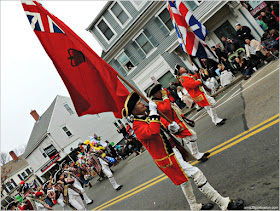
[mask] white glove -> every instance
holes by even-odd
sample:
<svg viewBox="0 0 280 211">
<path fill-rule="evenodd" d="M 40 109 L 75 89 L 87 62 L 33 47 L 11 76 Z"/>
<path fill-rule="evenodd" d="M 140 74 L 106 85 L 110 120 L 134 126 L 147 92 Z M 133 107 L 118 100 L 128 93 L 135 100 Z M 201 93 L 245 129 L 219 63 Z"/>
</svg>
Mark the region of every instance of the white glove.
<svg viewBox="0 0 280 211">
<path fill-rule="evenodd" d="M 177 123 L 173 121 L 172 123 L 168 125 L 168 129 L 172 134 L 173 132 L 173 134 L 178 132 L 180 128 L 180 127 Z"/>
<path fill-rule="evenodd" d="M 158 115 L 157 110 L 157 104 L 155 102 L 151 101 L 149 103 L 150 116 L 154 115 Z"/>
</svg>

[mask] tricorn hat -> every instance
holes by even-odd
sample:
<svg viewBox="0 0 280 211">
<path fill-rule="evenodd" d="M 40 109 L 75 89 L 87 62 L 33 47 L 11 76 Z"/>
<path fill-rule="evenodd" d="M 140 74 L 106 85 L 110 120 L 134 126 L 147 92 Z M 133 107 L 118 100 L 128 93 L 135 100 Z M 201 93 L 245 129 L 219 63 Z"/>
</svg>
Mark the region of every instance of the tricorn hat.
<svg viewBox="0 0 280 211">
<path fill-rule="evenodd" d="M 125 102 L 124 107 L 122 110 L 122 116 L 125 117 L 129 116 L 131 115 L 134 108 L 136 104 L 140 98 L 140 96 L 134 91 L 132 91 L 128 96 Z"/>
<path fill-rule="evenodd" d="M 147 96 L 150 97 L 154 95 L 154 94 L 162 89 L 162 85 L 160 84 L 155 84 L 151 87 L 150 88 L 148 91 Z"/>
<path fill-rule="evenodd" d="M 179 74 L 179 71 L 181 67 L 180 65 L 176 64 L 175 67 L 174 74 L 177 75 Z"/>
</svg>

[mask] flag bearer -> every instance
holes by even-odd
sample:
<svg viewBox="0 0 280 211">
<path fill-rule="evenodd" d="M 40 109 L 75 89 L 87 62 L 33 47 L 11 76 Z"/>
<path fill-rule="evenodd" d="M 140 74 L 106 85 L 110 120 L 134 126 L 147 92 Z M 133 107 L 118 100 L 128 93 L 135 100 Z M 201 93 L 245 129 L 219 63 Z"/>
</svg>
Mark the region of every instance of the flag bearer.
<svg viewBox="0 0 280 211">
<path fill-rule="evenodd" d="M 244 205 L 244 200 L 230 200 L 230 198 L 221 196 L 209 183 L 203 173 L 196 167 L 189 164 L 186 159 L 191 157 L 191 155 L 181 154 L 179 150 L 180 148 L 172 138 L 168 139 L 167 135 L 162 131 L 167 129 L 173 133 L 176 133 L 180 128 L 176 122 L 169 124 L 157 114 L 157 105 L 152 101 L 150 101 L 149 106 L 150 113 L 148 117 L 147 112 L 147 108 L 144 103 L 140 101 L 139 95 L 132 91 L 127 98 L 124 107 L 122 111 L 123 117 L 134 115 L 133 129 L 138 139 L 144 145 L 151 155 L 156 164 L 172 181 L 176 185 L 180 185 L 185 196 L 190 206 L 191 210 L 212 209 L 214 204 L 210 203 L 206 204 L 197 203 L 189 178 L 192 178 L 200 191 L 211 200 L 217 204 L 222 210 L 231 209 L 243 209 Z M 164 124 L 164 126 L 160 124 Z"/>
</svg>

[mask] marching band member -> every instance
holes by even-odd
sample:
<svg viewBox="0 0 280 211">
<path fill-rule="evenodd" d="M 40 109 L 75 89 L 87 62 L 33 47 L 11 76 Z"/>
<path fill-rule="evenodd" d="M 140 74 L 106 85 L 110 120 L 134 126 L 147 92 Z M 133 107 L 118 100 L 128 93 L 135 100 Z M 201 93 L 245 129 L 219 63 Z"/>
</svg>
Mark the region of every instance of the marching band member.
<svg viewBox="0 0 280 211">
<path fill-rule="evenodd" d="M 206 204 L 197 203 L 189 178 L 192 178 L 200 191 L 211 200 L 217 204 L 222 210 L 230 209 L 243 209 L 244 205 L 244 200 L 230 200 L 229 197 L 222 197 L 209 183 L 201 170 L 196 167 L 191 165 L 185 161 L 192 157 L 190 154 L 184 154 L 180 153 L 180 145 L 176 144 L 175 140 L 171 138 L 169 139 L 165 132 L 166 128 L 173 133 L 176 133 L 180 127 L 176 122 L 168 123 L 157 114 L 157 105 L 152 101 L 150 101 L 149 106 L 150 113 L 148 117 L 147 112 L 147 108 L 144 103 L 141 102 L 139 95 L 132 91 L 128 97 L 127 97 L 124 108 L 122 112 L 123 117 L 134 115 L 133 129 L 139 141 L 146 147 L 156 164 L 171 180 L 176 185 L 180 185 L 187 200 L 190 206 L 191 210 L 212 209 L 214 204 L 210 203 Z M 166 127 L 161 126 L 161 122 Z"/>
<path fill-rule="evenodd" d="M 182 67 L 178 65 L 176 65 L 174 74 L 175 73 L 179 78 L 179 80 L 184 88 L 186 89 L 192 98 L 199 106 L 204 107 L 211 118 L 212 121 L 215 125 L 220 126 L 218 125 L 223 125 L 227 119 L 222 119 L 217 116 L 215 104 L 216 104 L 216 102 L 214 98 L 206 94 L 206 93 L 202 85 L 202 84 L 201 80 L 197 74 L 195 75 L 190 74 L 189 71 Z"/>
<path fill-rule="evenodd" d="M 187 124 L 184 120 L 184 115 L 179 111 L 178 107 L 172 105 L 169 99 L 165 90 L 162 90 L 162 85 L 158 84 L 154 84 L 149 90 L 147 96 L 151 98 L 152 96 L 152 100 L 156 103 L 157 107 L 157 109 L 163 113 L 168 118 L 172 121 L 174 121 L 180 126 L 180 130 L 178 133 L 174 134 L 176 137 L 182 138 L 182 139 L 195 158 L 200 161 L 205 161 L 209 158 L 206 157 L 210 155 L 210 153 L 209 152 L 203 153 L 199 152 L 199 150 L 196 142 L 197 138 L 196 132 L 189 128 Z"/>
</svg>

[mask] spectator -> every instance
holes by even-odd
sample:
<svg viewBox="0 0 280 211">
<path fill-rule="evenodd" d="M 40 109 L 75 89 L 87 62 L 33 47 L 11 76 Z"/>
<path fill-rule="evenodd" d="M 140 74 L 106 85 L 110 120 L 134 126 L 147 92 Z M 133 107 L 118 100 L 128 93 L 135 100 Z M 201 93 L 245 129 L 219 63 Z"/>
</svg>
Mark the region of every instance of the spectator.
<svg viewBox="0 0 280 211">
<path fill-rule="evenodd" d="M 241 72 L 243 76 L 244 80 L 246 80 L 251 77 L 251 76 L 253 72 L 252 66 L 250 62 L 245 59 L 240 57 L 236 57 L 235 60 L 237 64 L 237 70 Z"/>
<path fill-rule="evenodd" d="M 174 83 L 169 83 L 168 89 L 175 100 L 175 102 L 178 106 L 181 110 L 182 109 L 186 106 L 180 98 L 177 93 L 177 86 L 180 84 L 177 84 L 173 82 Z"/>
<path fill-rule="evenodd" d="M 141 154 L 141 149 L 143 146 L 143 144 L 134 137 L 133 136 L 129 136 L 128 139 L 128 146 L 131 146 L 131 150 L 136 154 L 136 156 L 140 154 Z"/>
<path fill-rule="evenodd" d="M 271 14 L 275 17 L 278 22 L 279 22 L 279 1 L 277 2 L 275 2 L 271 4 Z"/>
<path fill-rule="evenodd" d="M 105 148 L 107 148 L 107 152 L 109 152 L 111 157 L 115 158 L 118 163 L 117 156 L 118 158 L 117 153 L 115 149 L 108 141 L 109 140 L 104 141 L 107 143 L 107 147 Z"/>
<path fill-rule="evenodd" d="M 219 62 L 221 62 L 221 58 L 223 57 L 221 49 L 217 48 L 215 47 L 217 46 L 213 46 L 211 47 L 212 51 L 214 51 L 215 52 L 219 60 Z"/>
<path fill-rule="evenodd" d="M 222 58 L 221 56 L 222 59 L 225 58 L 227 59 L 227 55 L 226 50 L 221 48 L 221 44 L 219 42 L 216 46 L 217 49 L 221 49 L 220 50 L 222 54 Z"/>
<path fill-rule="evenodd" d="M 233 38 L 228 38 L 226 41 L 226 48 L 228 56 L 232 54 L 239 48 L 240 48 L 240 46 L 238 40 L 232 39 Z"/>
<path fill-rule="evenodd" d="M 238 36 L 239 41 L 242 46 L 245 44 L 244 40 L 247 36 L 248 37 L 251 39 L 256 39 L 252 36 L 251 31 L 251 29 L 249 27 L 245 26 L 241 26 L 241 24 L 237 23 L 235 26 L 237 31 L 236 32 L 237 38 Z"/>
<path fill-rule="evenodd" d="M 200 68 L 200 75 L 203 82 L 211 91 L 211 94 L 215 93 L 217 90 L 219 86 L 219 85 L 215 77 L 211 77 L 206 69 L 202 68 Z"/>
<path fill-rule="evenodd" d="M 263 11 L 261 13 L 261 18 L 266 25 L 267 25 L 269 30 L 274 29 L 278 30 L 279 28 L 279 24 L 274 15 L 271 14 L 267 12 Z"/>
<path fill-rule="evenodd" d="M 253 60 L 257 63 L 259 63 L 259 59 L 260 60 L 264 61 L 265 64 L 267 64 L 266 58 L 267 50 L 265 49 L 264 48 L 259 41 L 252 39 L 252 41 L 249 37 L 245 38 L 246 46 L 245 44 L 246 56 L 249 58 Z"/>
<path fill-rule="evenodd" d="M 231 83 L 234 79 L 235 78 L 229 68 L 228 71 L 224 65 L 220 63 L 219 65 L 218 63 L 218 67 L 221 73 L 220 80 L 221 86 L 225 87 L 226 86 Z"/>
<path fill-rule="evenodd" d="M 195 103 L 190 96 L 186 89 L 181 86 L 177 86 L 177 93 L 178 95 L 181 99 L 187 106 L 190 109 L 194 107 Z"/>
<path fill-rule="evenodd" d="M 279 31 L 274 29 L 273 29 L 269 31 L 270 37 L 271 37 L 276 40 L 279 41 Z"/>
<path fill-rule="evenodd" d="M 126 127 L 125 129 L 124 125 L 121 124 L 119 128 L 117 130 L 118 133 L 122 133 L 124 138 L 125 138 L 129 135 L 128 134 L 126 131 Z"/>
<path fill-rule="evenodd" d="M 265 31 L 269 28 L 268 27 L 264 22 L 265 21 L 263 21 L 261 16 L 259 16 L 257 20 L 257 21 L 261 28 Z"/>
<path fill-rule="evenodd" d="M 218 76 L 215 71 L 215 70 L 217 67 L 217 65 L 218 63 L 211 59 L 206 59 L 204 58 L 200 60 L 201 62 L 202 67 L 205 69 L 207 69 L 210 77 L 214 77 Z"/>
<path fill-rule="evenodd" d="M 271 37 L 269 33 L 265 32 L 262 37 L 261 42 L 261 44 L 264 48 L 272 51 L 279 50 L 279 40 L 275 40 L 275 39 Z"/>
</svg>

